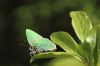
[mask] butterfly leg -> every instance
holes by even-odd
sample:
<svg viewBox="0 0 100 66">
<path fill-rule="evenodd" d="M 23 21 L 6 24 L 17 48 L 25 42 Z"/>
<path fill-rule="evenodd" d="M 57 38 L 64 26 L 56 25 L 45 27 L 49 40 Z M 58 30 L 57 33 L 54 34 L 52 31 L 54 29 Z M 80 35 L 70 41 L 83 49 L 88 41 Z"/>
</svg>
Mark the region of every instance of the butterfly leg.
<svg viewBox="0 0 100 66">
<path fill-rule="evenodd" d="M 43 52 L 43 49 L 39 48 L 36 48 L 36 51 L 39 53 Z"/>
<path fill-rule="evenodd" d="M 31 51 L 30 54 L 31 56 L 36 54 L 37 52 L 34 50 L 35 51 Z"/>
<path fill-rule="evenodd" d="M 31 47 L 29 48 L 30 52 L 31 57 L 32 56 L 36 54 L 37 52 L 35 48 L 33 47 Z"/>
</svg>

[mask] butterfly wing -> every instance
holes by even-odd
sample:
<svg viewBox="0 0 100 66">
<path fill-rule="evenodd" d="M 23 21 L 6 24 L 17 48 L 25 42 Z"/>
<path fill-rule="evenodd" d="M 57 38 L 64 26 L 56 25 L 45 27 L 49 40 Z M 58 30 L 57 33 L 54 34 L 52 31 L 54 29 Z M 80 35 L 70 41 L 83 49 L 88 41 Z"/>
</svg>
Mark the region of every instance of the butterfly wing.
<svg viewBox="0 0 100 66">
<path fill-rule="evenodd" d="M 36 42 L 38 48 L 42 48 L 40 49 L 47 51 L 51 51 L 56 49 L 56 46 L 53 42 L 46 38 L 44 38 Z"/>
<path fill-rule="evenodd" d="M 51 51 L 56 49 L 56 46 L 53 42 L 46 38 L 44 38 L 35 32 L 29 29 L 26 29 L 26 33 L 27 39 L 29 43 L 31 46 L 35 46 L 36 48 L 42 50 L 40 49 L 47 51 Z"/>
<path fill-rule="evenodd" d="M 27 39 L 30 45 L 33 46 L 37 46 L 36 42 L 43 38 L 43 37 L 38 34 L 35 32 L 29 29 L 26 29 L 26 33 Z"/>
</svg>

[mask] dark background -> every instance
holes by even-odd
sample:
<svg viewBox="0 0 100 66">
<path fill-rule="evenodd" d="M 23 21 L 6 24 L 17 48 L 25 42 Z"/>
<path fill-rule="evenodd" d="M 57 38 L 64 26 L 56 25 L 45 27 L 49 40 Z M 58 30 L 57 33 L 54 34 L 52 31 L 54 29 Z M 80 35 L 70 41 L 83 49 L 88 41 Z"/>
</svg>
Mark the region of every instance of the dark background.
<svg viewBox="0 0 100 66">
<path fill-rule="evenodd" d="M 30 58 L 28 46 L 25 34 L 25 29 L 28 28 L 33 30 L 37 32 L 43 36 L 49 38 L 50 34 L 57 31 L 66 31 L 68 32 L 73 36 L 76 41 L 78 41 L 78 40 L 75 34 L 71 25 L 71 19 L 69 15 L 69 14 L 71 11 L 82 10 L 86 12 L 93 22 L 94 25 L 99 23 L 100 15 L 100 0 L 0 0 L 0 66 L 30 66 L 29 62 Z M 40 60 L 43 62 L 45 62 L 45 60 Z"/>
</svg>

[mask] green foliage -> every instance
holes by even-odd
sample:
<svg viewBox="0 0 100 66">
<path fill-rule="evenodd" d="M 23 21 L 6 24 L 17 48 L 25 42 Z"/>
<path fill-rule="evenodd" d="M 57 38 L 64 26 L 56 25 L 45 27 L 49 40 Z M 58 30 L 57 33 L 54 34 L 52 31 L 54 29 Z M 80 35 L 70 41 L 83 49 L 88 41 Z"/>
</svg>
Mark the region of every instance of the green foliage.
<svg viewBox="0 0 100 66">
<path fill-rule="evenodd" d="M 87 36 L 88 32 L 92 27 L 91 21 L 85 13 L 81 11 L 77 11 L 75 12 L 71 12 L 70 15 L 72 18 L 72 24 L 75 31 L 77 35 L 82 42 L 84 42 Z"/>
<path fill-rule="evenodd" d="M 78 60 L 74 58 L 69 56 L 70 57 L 64 57 L 56 58 L 49 63 L 48 66 L 85 66 L 87 65 L 81 62 L 77 61 Z"/>
<path fill-rule="evenodd" d="M 60 32 L 56 32 L 52 34 L 50 38 L 51 38 L 52 41 L 65 50 L 66 52 L 73 53 L 77 46 L 77 44 L 69 34 L 65 32 L 61 31 Z M 77 50 L 75 53 L 76 56 L 77 52 Z M 67 41 L 66 42 L 66 40 L 67 40 Z"/>
<path fill-rule="evenodd" d="M 31 62 L 37 59 L 46 58 L 47 58 L 60 57 L 64 56 L 63 57 L 71 56 L 73 55 L 68 53 L 62 52 L 48 52 L 44 53 L 40 53 L 36 55 L 31 58 L 30 63 L 33 63 Z"/>
<path fill-rule="evenodd" d="M 81 11 L 72 11 L 70 14 L 70 15 L 72 19 L 72 25 L 76 33 L 76 34 L 81 42 L 79 45 L 74 39 L 73 39 L 69 33 L 61 31 L 52 33 L 50 37 L 52 41 L 63 49 L 64 49 L 65 52 L 52 52 L 40 53 L 35 55 L 31 58 L 31 62 L 37 59 L 44 58 L 60 57 L 66 56 L 66 57 L 70 55 L 71 56 L 75 58 L 82 63 L 87 65 L 83 65 L 85 66 L 99 66 L 100 64 L 100 34 L 99 36 L 100 32 L 100 25 L 97 25 L 93 27 L 92 24 L 92 23 L 88 16 L 87 16 L 85 12 Z"/>
<path fill-rule="evenodd" d="M 94 56 L 94 58 L 95 62 L 94 62 L 96 66 L 100 66 L 100 34 L 99 36 L 100 32 L 100 25 L 96 25 L 94 28 L 96 31 L 96 46 L 94 50 L 94 54 L 93 52 Z"/>
</svg>

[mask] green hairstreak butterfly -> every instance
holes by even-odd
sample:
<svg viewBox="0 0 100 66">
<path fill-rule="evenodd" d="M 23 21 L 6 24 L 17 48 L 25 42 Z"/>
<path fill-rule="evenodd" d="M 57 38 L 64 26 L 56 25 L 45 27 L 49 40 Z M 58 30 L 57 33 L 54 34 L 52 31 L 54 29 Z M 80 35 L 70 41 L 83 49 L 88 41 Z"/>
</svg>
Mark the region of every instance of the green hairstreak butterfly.
<svg viewBox="0 0 100 66">
<path fill-rule="evenodd" d="M 30 45 L 31 46 L 30 51 L 31 49 L 31 54 L 35 54 L 38 53 L 45 51 L 52 51 L 56 49 L 56 45 L 51 41 L 47 38 L 45 38 L 41 36 L 37 33 L 29 29 L 26 29 L 26 35 L 28 42 Z"/>
</svg>

